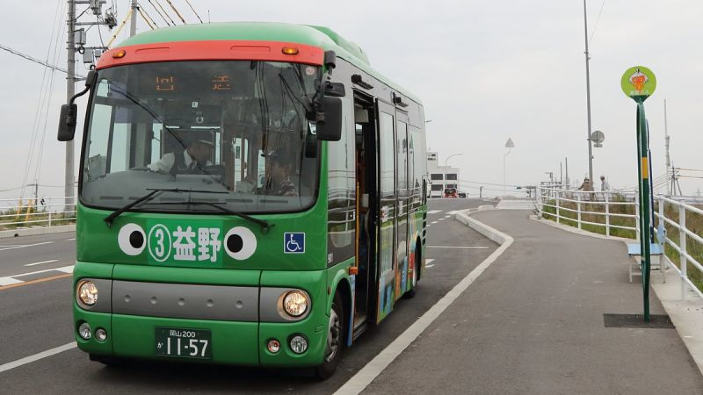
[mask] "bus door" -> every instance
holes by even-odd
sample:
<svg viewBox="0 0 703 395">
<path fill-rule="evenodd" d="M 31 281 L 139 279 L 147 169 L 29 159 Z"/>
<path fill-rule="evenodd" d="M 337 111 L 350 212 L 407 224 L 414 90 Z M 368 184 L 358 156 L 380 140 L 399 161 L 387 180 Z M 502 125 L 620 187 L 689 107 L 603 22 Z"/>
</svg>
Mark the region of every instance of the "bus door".
<svg viewBox="0 0 703 395">
<path fill-rule="evenodd" d="M 376 322 L 380 322 L 392 309 L 395 298 L 396 271 L 397 267 L 396 252 L 396 225 L 397 217 L 396 166 L 395 108 L 389 104 L 377 100 L 377 114 L 378 125 L 377 129 L 378 136 L 376 140 L 378 143 L 376 151 L 378 160 L 378 181 L 376 213 L 377 261 L 377 299 Z"/>
<path fill-rule="evenodd" d="M 409 266 L 408 255 L 408 219 L 411 203 L 408 191 L 409 180 L 408 179 L 408 114 L 396 109 L 396 193 L 397 197 L 396 234 L 396 267 L 394 285 L 394 295 L 396 300 L 402 295 L 408 285 L 407 283 Z"/>
</svg>

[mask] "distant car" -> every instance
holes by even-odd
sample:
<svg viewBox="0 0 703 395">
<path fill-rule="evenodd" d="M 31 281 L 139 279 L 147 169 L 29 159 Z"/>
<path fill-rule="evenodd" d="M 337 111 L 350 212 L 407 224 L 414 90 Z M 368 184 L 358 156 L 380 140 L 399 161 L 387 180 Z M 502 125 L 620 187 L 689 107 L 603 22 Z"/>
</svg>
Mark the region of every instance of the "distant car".
<svg viewBox="0 0 703 395">
<path fill-rule="evenodd" d="M 444 197 L 447 198 L 457 198 L 457 190 L 454 188 L 445 188 L 444 193 Z"/>
<path fill-rule="evenodd" d="M 459 192 L 458 195 L 459 198 L 467 198 L 467 193 L 463 192 Z"/>
</svg>

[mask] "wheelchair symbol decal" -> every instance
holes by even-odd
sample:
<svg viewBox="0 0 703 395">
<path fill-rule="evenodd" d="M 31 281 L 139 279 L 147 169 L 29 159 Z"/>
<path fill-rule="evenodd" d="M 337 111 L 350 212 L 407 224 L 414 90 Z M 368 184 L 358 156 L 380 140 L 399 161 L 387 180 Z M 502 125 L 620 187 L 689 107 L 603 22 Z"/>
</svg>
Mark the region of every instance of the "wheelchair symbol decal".
<svg viewBox="0 0 703 395">
<path fill-rule="evenodd" d="M 284 253 L 289 254 L 296 254 L 305 253 L 305 232 L 284 232 Z"/>
</svg>

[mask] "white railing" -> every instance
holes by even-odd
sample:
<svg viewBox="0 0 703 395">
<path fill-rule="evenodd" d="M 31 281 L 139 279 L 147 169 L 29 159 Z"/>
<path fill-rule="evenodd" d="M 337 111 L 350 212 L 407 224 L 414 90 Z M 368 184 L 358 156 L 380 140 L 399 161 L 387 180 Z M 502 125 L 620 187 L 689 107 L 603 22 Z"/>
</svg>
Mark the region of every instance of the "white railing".
<svg viewBox="0 0 703 395">
<path fill-rule="evenodd" d="M 608 237 L 618 235 L 639 240 L 640 233 L 639 224 L 639 203 L 638 194 L 632 191 L 614 192 L 598 192 L 537 188 L 535 196 L 536 210 L 540 217 L 583 229 L 585 225 L 589 225 L 586 230 L 604 234 Z M 690 278 L 695 277 L 699 282 L 703 280 L 703 241 L 703 237 L 687 224 L 687 217 L 691 225 L 703 226 L 703 201 L 697 204 L 695 200 L 674 198 L 658 195 L 654 197 L 653 221 L 655 228 L 664 227 L 664 238 L 661 242 L 665 247 L 665 261 L 669 267 L 677 272 L 681 280 L 681 298 L 685 298 L 687 291 L 691 290 L 703 299 L 703 292 Z M 678 264 L 673 262 L 671 256 L 679 256 Z M 696 270 L 694 274 L 689 272 L 689 265 Z"/>
<path fill-rule="evenodd" d="M 612 236 L 614 228 L 632 232 L 633 238 L 639 238 L 638 204 L 636 194 L 632 192 L 598 192 L 571 190 L 537 188 L 535 196 L 537 210 L 541 217 L 554 220 L 558 223 L 565 223 L 583 229 L 584 225 L 589 225 L 601 228 L 606 236 Z M 628 222 L 632 222 L 631 226 Z"/>
<path fill-rule="evenodd" d="M 6 198 L 0 199 L 0 230 L 17 229 L 40 226 L 50 226 L 70 224 L 75 222 L 76 215 L 74 202 L 76 198 L 56 197 L 45 197 L 36 199 L 32 198 Z"/>
</svg>

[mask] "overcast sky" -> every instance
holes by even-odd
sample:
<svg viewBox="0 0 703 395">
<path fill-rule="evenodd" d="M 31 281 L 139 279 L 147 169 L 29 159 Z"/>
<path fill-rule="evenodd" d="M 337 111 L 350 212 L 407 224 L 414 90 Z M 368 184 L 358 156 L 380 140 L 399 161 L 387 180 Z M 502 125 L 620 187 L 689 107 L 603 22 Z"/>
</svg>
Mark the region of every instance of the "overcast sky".
<svg viewBox="0 0 703 395">
<path fill-rule="evenodd" d="M 545 172 L 552 171 L 558 176 L 560 163 L 568 156 L 570 178 L 580 180 L 588 173 L 584 46 L 583 5 L 580 0 L 442 1 L 261 1 L 257 2 L 190 0 L 204 20 L 218 21 L 275 21 L 328 26 L 364 48 L 373 67 L 420 97 L 426 109 L 428 146 L 439 153 L 441 163 L 449 154 L 462 153 L 448 162 L 461 168 L 464 181 L 503 183 L 504 144 L 509 137 L 516 143 L 507 160 L 508 184 L 529 185 L 545 179 Z M 672 160 L 676 166 L 703 170 L 701 117 L 703 84 L 703 2 L 691 0 L 605 0 L 588 0 L 591 61 L 592 125 L 606 134 L 604 148 L 594 148 L 594 176 L 606 175 L 613 187 L 630 187 L 637 183 L 635 125 L 635 103 L 622 94 L 618 81 L 626 68 L 639 64 L 651 67 L 658 79 L 657 92 L 645 104 L 652 131 L 651 141 L 655 177 L 664 174 L 664 124 L 663 99 L 667 98 Z M 2 176 L 0 190 L 16 188 L 23 182 L 35 117 L 39 108 L 43 67 L 0 50 L 0 116 L 3 120 L 0 165 Z M 63 7 L 66 0 L 8 1 L 0 18 L 0 43 L 38 58 L 46 59 L 57 4 Z M 65 74 L 55 73 L 46 132 L 38 174 L 40 184 L 63 185 L 64 146 L 56 141 L 56 129 L 60 103 L 65 100 Z M 172 0 L 191 24 L 198 21 L 183 0 Z M 682 181 L 683 191 L 693 194 L 701 184 L 690 178 Z M 126 15 L 129 0 L 116 1 L 119 20 Z M 89 43 L 100 42 L 95 28 L 88 33 Z M 146 11 L 159 21 L 148 1 L 143 1 Z M 112 33 L 103 27 L 101 36 L 106 43 Z M 66 57 L 62 50 L 56 62 L 64 67 Z M 33 182 L 35 169 L 33 165 L 25 182 Z M 46 191 L 62 195 L 63 189 L 55 188 Z M 79 103 L 80 116 L 85 114 L 84 102 Z M 83 75 L 86 70 L 80 62 L 76 67 Z M 39 141 L 45 129 L 40 121 Z M 140 20 L 139 31 L 149 28 Z"/>
</svg>

